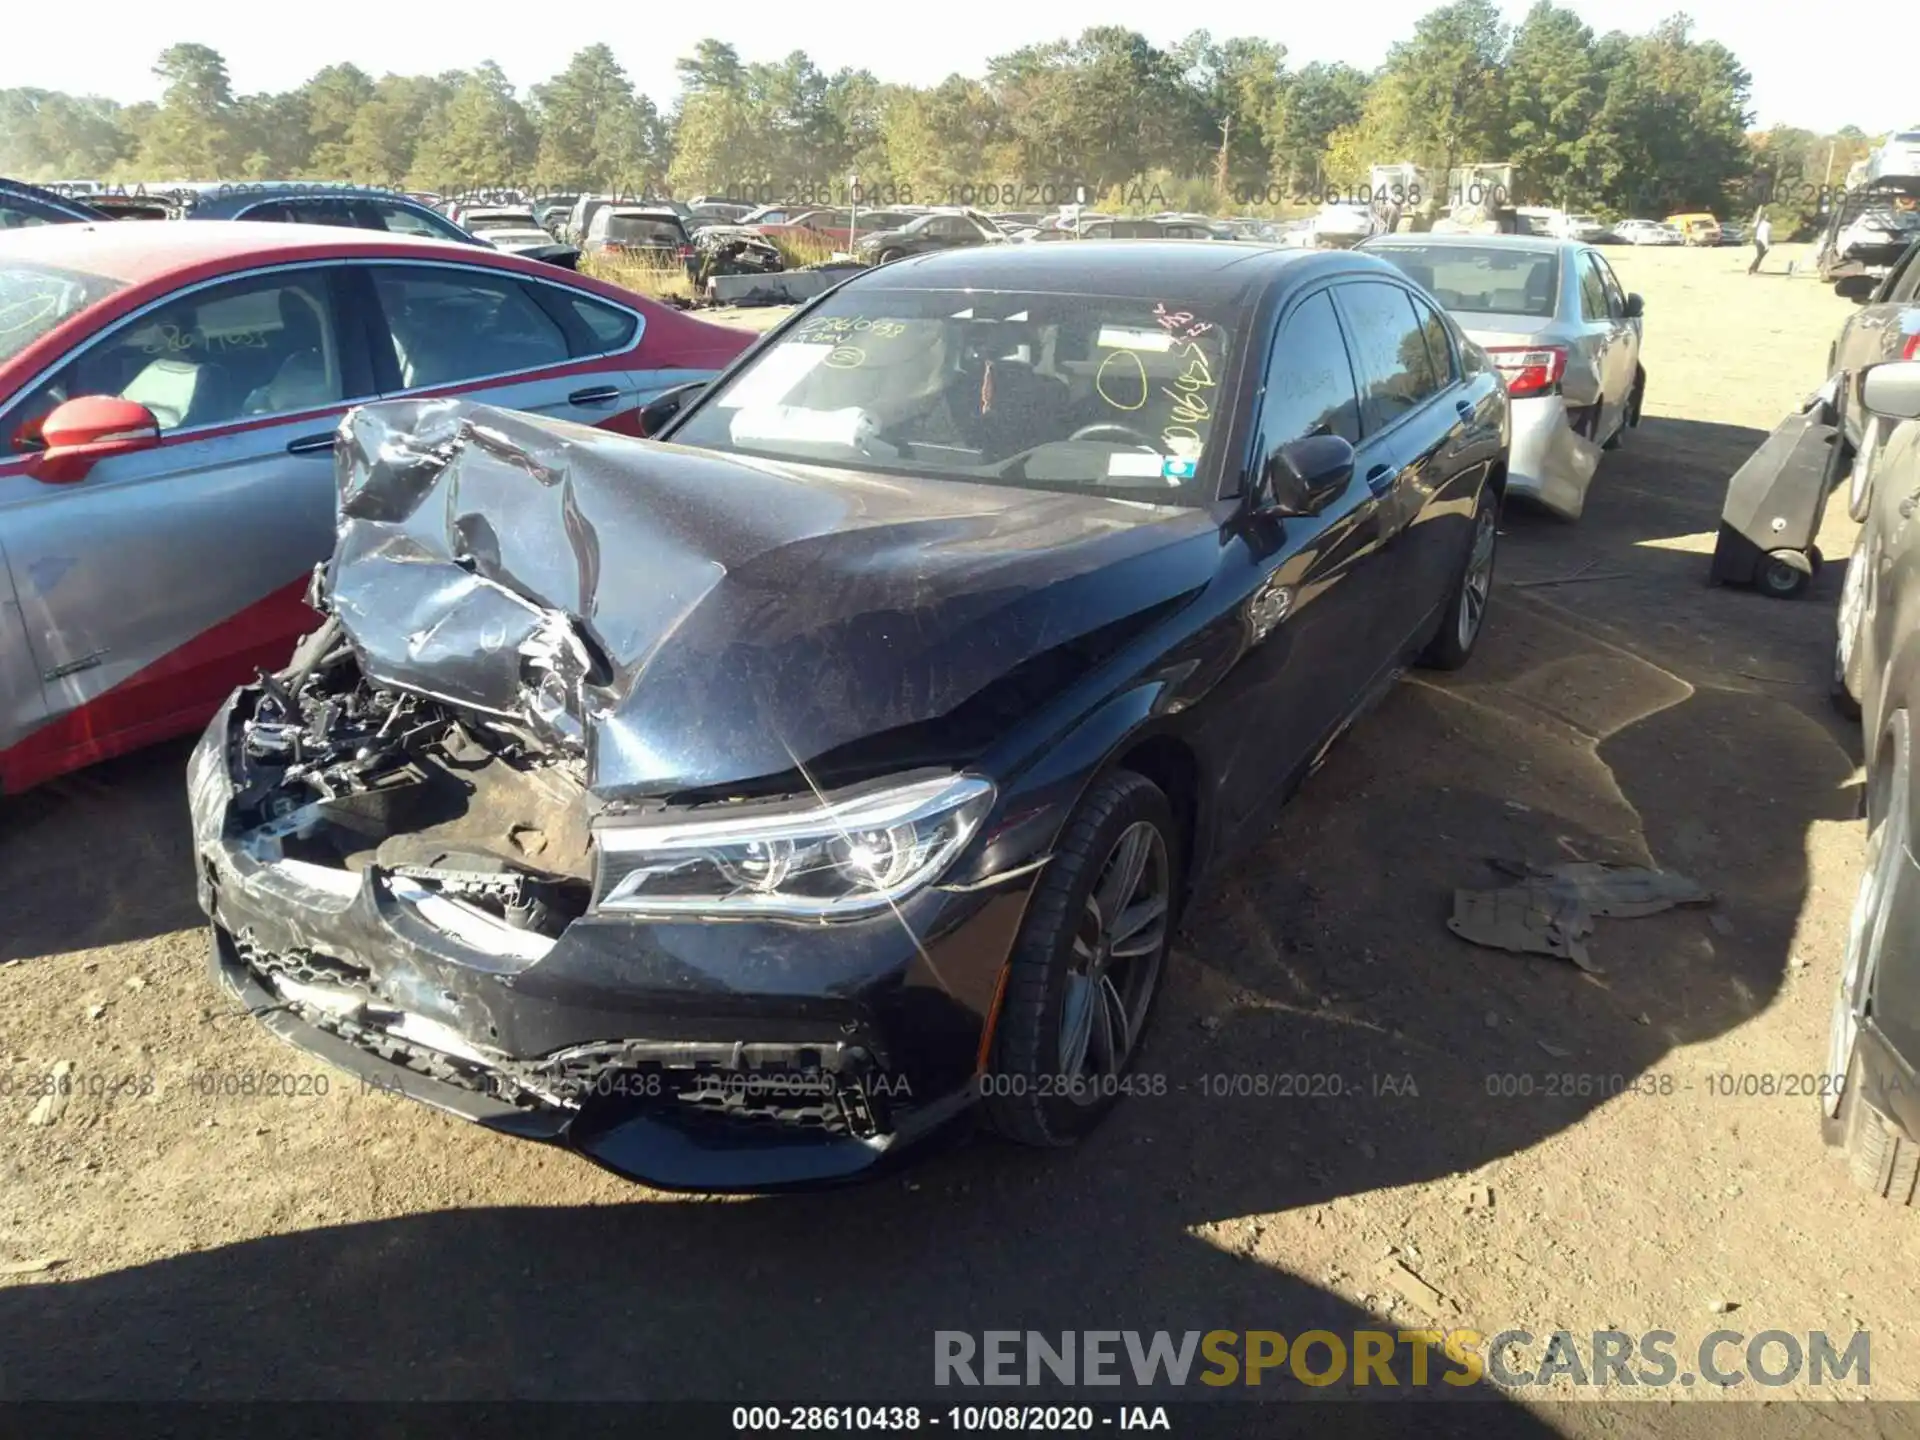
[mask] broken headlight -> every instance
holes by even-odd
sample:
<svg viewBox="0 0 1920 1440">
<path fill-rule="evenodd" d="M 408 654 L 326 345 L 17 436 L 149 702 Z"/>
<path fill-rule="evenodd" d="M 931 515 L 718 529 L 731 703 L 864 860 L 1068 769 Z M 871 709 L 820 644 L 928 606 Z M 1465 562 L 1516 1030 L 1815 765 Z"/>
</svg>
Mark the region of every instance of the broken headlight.
<svg viewBox="0 0 1920 1440">
<path fill-rule="evenodd" d="M 719 915 L 827 919 L 852 917 L 886 909 L 938 876 L 960 854 L 995 801 L 992 783 L 979 777 L 946 775 L 795 805 L 742 805 L 708 818 L 682 812 L 608 819 L 595 828 L 598 869 L 595 909 L 603 913 L 670 914 L 697 912 Z"/>
</svg>

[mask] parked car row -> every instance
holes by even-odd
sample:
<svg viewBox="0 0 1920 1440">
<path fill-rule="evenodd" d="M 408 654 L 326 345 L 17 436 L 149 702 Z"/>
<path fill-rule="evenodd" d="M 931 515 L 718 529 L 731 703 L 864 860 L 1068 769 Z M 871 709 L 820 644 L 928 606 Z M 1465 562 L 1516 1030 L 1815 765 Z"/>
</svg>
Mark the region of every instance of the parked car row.
<svg viewBox="0 0 1920 1440">
<path fill-rule="evenodd" d="M 1920 238 L 1915 238 L 1835 340 L 1826 395 L 1837 420 L 1828 478 L 1846 486 L 1849 513 L 1861 524 L 1843 586 L 1837 625 L 1832 692 L 1836 705 L 1861 724 L 1867 830 L 1863 870 L 1832 1010 L 1821 1119 L 1826 1140 L 1843 1150 L 1855 1179 L 1875 1194 L 1909 1206 L 1920 1198 L 1920 881 L 1915 717 L 1920 711 L 1920 557 L 1910 516 L 1920 481 Z"/>
<path fill-rule="evenodd" d="M 62 223 L 135 219 L 151 220 L 244 221 L 321 225 L 435 239 L 518 254 L 571 270 L 579 252 L 556 242 L 533 221 L 530 209 L 510 207 L 450 207 L 476 222 L 470 229 L 424 200 L 407 194 L 351 186 L 329 187 L 306 182 L 264 183 L 244 185 L 181 184 L 132 195 L 93 195 L 81 202 L 12 181 L 0 181 L 0 229 L 28 223 Z"/>
</svg>

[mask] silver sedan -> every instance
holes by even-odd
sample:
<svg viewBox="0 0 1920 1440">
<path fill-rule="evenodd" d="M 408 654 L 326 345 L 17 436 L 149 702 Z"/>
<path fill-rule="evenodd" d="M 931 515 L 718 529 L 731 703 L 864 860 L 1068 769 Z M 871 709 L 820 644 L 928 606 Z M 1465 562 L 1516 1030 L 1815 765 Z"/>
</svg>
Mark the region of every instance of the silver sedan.
<svg viewBox="0 0 1920 1440">
<path fill-rule="evenodd" d="M 1357 247 L 1393 263 L 1434 296 L 1501 369 L 1513 404 L 1509 494 L 1527 497 L 1569 520 L 1579 518 L 1602 450 L 1614 448 L 1639 419 L 1646 378 L 1641 362 L 1643 301 L 1625 291 L 1600 251 L 1585 243 L 1532 236 L 1404 234 L 1371 238 Z"/>
</svg>

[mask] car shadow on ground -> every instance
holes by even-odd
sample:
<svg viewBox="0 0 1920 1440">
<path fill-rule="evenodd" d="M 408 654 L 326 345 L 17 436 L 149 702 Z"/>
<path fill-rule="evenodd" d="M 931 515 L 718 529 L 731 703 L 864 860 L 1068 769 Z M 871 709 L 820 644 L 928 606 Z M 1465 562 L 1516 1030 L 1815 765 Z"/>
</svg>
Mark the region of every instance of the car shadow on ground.
<svg viewBox="0 0 1920 1440">
<path fill-rule="evenodd" d="M 1564 1072 L 1631 1080 L 1755 1016 L 1780 992 L 1806 887 L 1806 831 L 1856 813 L 1852 757 L 1822 695 L 1835 577 L 1791 604 L 1704 587 L 1705 555 L 1654 544 L 1712 529 L 1725 481 L 1758 436 L 1662 421 L 1654 443 L 1608 457 L 1579 525 L 1510 516 L 1501 575 L 1564 575 L 1591 555 L 1629 580 L 1498 592 L 1481 652 L 1467 671 L 1399 686 L 1186 917 L 1170 984 L 1140 1066 L 1165 1092 L 1131 1097 L 1078 1152 L 1041 1154 L 982 1142 L 933 1157 L 909 1177 L 827 1194 L 721 1203 L 636 1197 L 635 1204 L 446 1210 L 247 1240 L 75 1282 L 0 1289 L 0 1330 L 61 1337 L 9 1357 L 8 1395 L 27 1397 L 937 1399 L 940 1404 L 1030 1398 L 1033 1391 L 933 1389 L 935 1330 L 1351 1330 L 1401 1326 L 1289 1267 L 1286 1234 L 1356 1196 L 1459 1178 L 1553 1137 L 1618 1092 L 1501 1094 L 1504 1077 Z M 1591 948 L 1601 972 L 1467 946 L 1444 928 L 1453 887 L 1498 883 L 1488 857 L 1544 863 L 1579 857 L 1671 866 L 1714 890 L 1720 927 L 1696 909 L 1601 924 Z M 192 907 L 185 843 L 159 834 L 144 851 L 104 812 L 73 821 L 101 851 L 120 845 L 180 882 L 165 904 Z M 1480 1313 L 1464 1271 L 1413 1306 L 1432 1325 L 1501 1329 L 1512 1317 Z M 184 832 L 183 804 L 138 794 L 124 805 Z M 1349 1271 L 1381 1265 L 1381 1236 L 1356 1228 Z"/>
<path fill-rule="evenodd" d="M 16 796 L 0 797 L 0 876 L 4 876 L 6 922 L 0 929 L 0 963 L 142 940 L 200 923 L 193 885 L 192 842 L 186 796 L 185 768 L 194 740 L 182 739 L 64 776 Z"/>
</svg>

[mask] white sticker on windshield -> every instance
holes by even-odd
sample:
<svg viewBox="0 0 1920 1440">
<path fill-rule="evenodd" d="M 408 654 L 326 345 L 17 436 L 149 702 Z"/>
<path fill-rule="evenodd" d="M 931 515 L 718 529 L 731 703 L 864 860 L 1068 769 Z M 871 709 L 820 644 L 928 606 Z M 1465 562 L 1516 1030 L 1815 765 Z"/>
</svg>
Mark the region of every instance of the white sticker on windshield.
<svg viewBox="0 0 1920 1440">
<path fill-rule="evenodd" d="M 781 345 L 763 356 L 715 401 L 717 407 L 729 409 L 780 404 L 803 377 L 819 366 L 836 347 L 832 343 L 821 344 L 793 342 Z"/>
<path fill-rule="evenodd" d="M 1161 478 L 1163 459 L 1160 455 L 1135 451 L 1124 451 L 1113 454 L 1108 461 L 1107 474 L 1109 478 Z"/>
<path fill-rule="evenodd" d="M 1164 352 L 1172 349 L 1173 337 L 1165 331 L 1113 326 L 1103 326 L 1099 331 L 1097 345 L 1103 348 Z"/>
<path fill-rule="evenodd" d="M 766 405 L 739 410 L 729 425 L 731 440 L 744 444 L 778 442 L 822 443 L 857 447 L 872 437 L 876 427 L 872 417 L 857 406 L 826 411 L 781 405 Z"/>
</svg>

